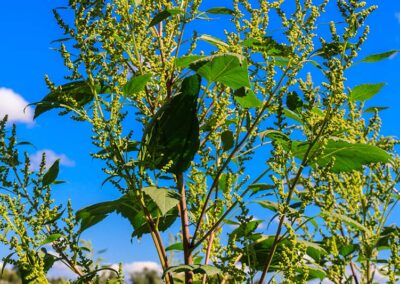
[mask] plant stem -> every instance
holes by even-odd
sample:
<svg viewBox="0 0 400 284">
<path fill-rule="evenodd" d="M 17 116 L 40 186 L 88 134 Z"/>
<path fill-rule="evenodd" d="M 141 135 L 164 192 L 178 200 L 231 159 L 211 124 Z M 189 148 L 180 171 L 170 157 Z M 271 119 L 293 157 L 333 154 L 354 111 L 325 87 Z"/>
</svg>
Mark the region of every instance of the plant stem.
<svg viewBox="0 0 400 284">
<path fill-rule="evenodd" d="M 182 172 L 176 175 L 177 181 L 178 190 L 180 191 L 181 197 L 179 205 L 179 209 L 180 213 L 181 221 L 182 236 L 184 252 L 184 262 L 186 265 L 190 265 L 193 263 L 190 245 L 190 240 L 189 223 L 187 207 L 186 197 L 183 176 Z M 190 271 L 185 272 L 185 284 L 193 284 L 193 273 Z"/>
</svg>

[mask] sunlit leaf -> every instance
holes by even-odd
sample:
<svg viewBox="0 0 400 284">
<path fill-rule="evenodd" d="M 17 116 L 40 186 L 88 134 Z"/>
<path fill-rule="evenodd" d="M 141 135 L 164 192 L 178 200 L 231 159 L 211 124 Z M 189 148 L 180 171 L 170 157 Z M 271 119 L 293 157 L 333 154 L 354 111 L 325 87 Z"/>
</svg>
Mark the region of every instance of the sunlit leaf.
<svg viewBox="0 0 400 284">
<path fill-rule="evenodd" d="M 387 58 L 389 58 L 394 55 L 398 53 L 400 51 L 398 50 L 394 50 L 390 51 L 377 54 L 370 55 L 360 61 L 366 63 L 371 63 L 378 62 Z"/>
<path fill-rule="evenodd" d="M 151 186 L 150 187 L 146 187 L 142 189 L 144 193 L 148 195 L 157 205 L 163 215 L 165 215 L 167 212 L 178 204 L 180 199 L 180 195 L 176 192 L 172 190 L 166 188 L 162 188 Z"/>
<path fill-rule="evenodd" d="M 382 107 L 377 106 L 373 107 L 369 107 L 363 111 L 365 112 L 363 113 L 372 113 L 377 112 L 388 109 L 390 107 Z"/>
<path fill-rule="evenodd" d="M 225 42 L 215 37 L 209 35 L 203 34 L 197 39 L 202 40 L 203 40 L 217 47 L 220 46 L 228 47 L 228 44 Z"/>
<path fill-rule="evenodd" d="M 183 243 L 182 242 L 179 242 L 175 243 L 169 246 L 164 250 L 169 251 L 176 250 L 178 251 L 182 251 L 184 250 L 183 245 Z"/>
<path fill-rule="evenodd" d="M 176 273 L 192 271 L 194 274 L 205 274 L 210 276 L 218 274 L 220 274 L 222 271 L 218 268 L 214 266 L 208 265 L 198 264 L 194 264 L 192 265 L 184 265 L 172 266 L 165 270 L 164 272 L 164 276 L 168 273 Z"/>
<path fill-rule="evenodd" d="M 61 238 L 62 236 L 63 235 L 59 233 L 56 233 L 52 234 L 46 237 L 46 239 L 41 242 L 40 245 L 45 245 L 53 242 Z"/>
<path fill-rule="evenodd" d="M 385 85 L 385 83 L 380 83 L 376 84 L 365 84 L 359 85 L 353 88 L 349 96 L 349 99 L 353 101 L 364 101 L 369 99 L 376 95 Z"/>
<path fill-rule="evenodd" d="M 181 57 L 175 59 L 175 66 L 179 68 L 186 68 L 190 66 L 194 61 L 204 58 L 204 56 L 198 55 L 190 55 Z"/>
<path fill-rule="evenodd" d="M 234 89 L 238 89 L 242 87 L 250 87 L 250 83 L 248 75 L 247 66 L 247 62 L 239 55 L 228 53 L 230 54 L 224 54 L 207 57 L 203 59 L 195 61 L 190 67 L 203 77 L 210 83 L 214 82 L 218 82 L 223 84 Z"/>
<path fill-rule="evenodd" d="M 153 76 L 149 73 L 141 75 L 137 76 L 134 76 L 127 82 L 123 88 L 124 95 L 128 97 L 130 97 L 135 94 L 139 92 L 144 90 L 146 85 L 151 78 Z"/>
<path fill-rule="evenodd" d="M 286 57 L 287 56 L 291 53 L 291 51 L 290 47 L 279 43 L 271 37 L 268 36 L 260 40 L 258 39 L 249 38 L 241 42 L 242 46 L 250 48 L 255 51 L 261 51 L 267 53 L 267 55 L 274 56 Z"/>
<path fill-rule="evenodd" d="M 258 108 L 262 106 L 262 101 L 259 100 L 255 94 L 251 89 L 245 87 L 241 87 L 234 92 L 234 97 L 235 99 L 238 103 L 240 105 L 244 108 Z"/>
</svg>

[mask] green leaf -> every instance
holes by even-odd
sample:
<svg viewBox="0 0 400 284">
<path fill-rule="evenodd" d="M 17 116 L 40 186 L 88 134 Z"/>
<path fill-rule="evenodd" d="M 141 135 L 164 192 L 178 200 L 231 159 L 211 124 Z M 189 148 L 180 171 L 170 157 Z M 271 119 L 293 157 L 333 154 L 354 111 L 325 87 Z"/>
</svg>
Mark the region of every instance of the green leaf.
<svg viewBox="0 0 400 284">
<path fill-rule="evenodd" d="M 231 9 L 223 7 L 214 7 L 216 8 L 211 8 L 205 11 L 208 13 L 213 14 L 218 14 L 233 15 L 234 13 L 235 12 Z"/>
<path fill-rule="evenodd" d="M 251 221 L 241 224 L 239 227 L 232 231 L 232 232 L 229 236 L 230 239 L 234 238 L 237 239 L 244 237 L 244 238 L 248 238 L 254 240 L 258 239 L 261 235 L 259 234 L 254 233 L 255 231 L 263 221 L 261 220 L 251 220 Z"/>
<path fill-rule="evenodd" d="M 362 166 L 372 163 L 389 163 L 391 156 L 385 151 L 376 146 L 367 144 L 355 143 L 351 143 L 343 140 L 337 139 L 329 139 L 326 144 L 323 153 L 319 153 L 322 147 L 321 143 L 316 143 L 311 150 L 309 156 L 310 157 L 318 155 L 315 163 L 311 164 L 312 167 L 319 166 L 326 166 L 331 162 L 334 157 L 335 161 L 332 168 L 332 172 L 350 172 L 354 170 L 362 170 Z M 290 142 L 283 139 L 274 139 L 279 143 L 287 150 L 291 150 L 294 156 L 302 160 L 309 147 L 309 142 L 295 141 Z M 289 149 L 289 144 L 292 147 Z"/>
<path fill-rule="evenodd" d="M 364 113 L 373 113 L 388 109 L 390 107 L 382 107 L 377 106 L 373 107 L 370 107 L 364 110 Z"/>
<path fill-rule="evenodd" d="M 288 94 L 286 98 L 286 104 L 289 109 L 289 110 L 294 111 L 303 106 L 303 103 L 301 99 L 296 92 L 293 91 Z"/>
<path fill-rule="evenodd" d="M 287 56 L 291 53 L 291 51 L 290 47 L 279 43 L 271 37 L 268 36 L 260 40 L 251 38 L 249 38 L 241 42 L 241 45 L 245 47 L 253 49 L 255 51 L 259 51 L 267 53 L 267 55 L 272 56 L 277 56 L 285 58 Z"/>
<path fill-rule="evenodd" d="M 321 49 L 319 49 L 314 53 L 324 58 L 325 59 L 330 59 L 330 58 L 338 55 L 343 53 L 347 50 L 355 46 L 355 45 L 348 42 L 334 42 L 330 43 L 324 43 Z"/>
<path fill-rule="evenodd" d="M 291 110 L 287 109 L 283 109 L 283 113 L 286 117 L 296 121 L 300 123 L 301 124 L 303 124 L 303 121 L 300 115 L 297 113 Z"/>
<path fill-rule="evenodd" d="M 340 255 L 344 256 L 345 257 L 349 256 L 351 254 L 358 249 L 359 245 L 355 244 L 348 244 L 350 245 L 346 245 L 342 247 L 340 247 L 339 251 Z"/>
<path fill-rule="evenodd" d="M 141 75 L 137 76 L 133 76 L 125 85 L 123 88 L 123 91 L 125 96 L 130 97 L 135 94 L 144 90 L 146 85 L 151 78 L 153 76 L 149 73 L 148 73 Z"/>
<path fill-rule="evenodd" d="M 228 130 L 226 131 L 224 131 L 221 135 L 221 139 L 223 147 L 223 151 L 227 151 L 233 147 L 234 145 L 234 137 L 232 131 Z"/>
<path fill-rule="evenodd" d="M 46 237 L 46 239 L 41 242 L 40 245 L 40 246 L 48 244 L 53 242 L 57 240 L 63 236 L 63 235 L 59 233 L 54 233 L 56 234 L 52 234 Z"/>
<path fill-rule="evenodd" d="M 180 195 L 176 192 L 172 190 L 165 188 L 160 188 L 152 186 L 150 187 L 146 187 L 142 189 L 144 193 L 148 195 L 157 205 L 163 215 L 164 215 L 178 204 L 180 200 Z"/>
<path fill-rule="evenodd" d="M 215 37 L 209 35 L 203 34 L 197 39 L 202 40 L 203 40 L 217 47 L 221 46 L 228 47 L 230 46 L 225 42 Z"/>
<path fill-rule="evenodd" d="M 247 63 L 242 56 L 236 54 L 228 53 L 218 55 L 210 56 L 198 61 L 194 62 L 190 67 L 203 77 L 210 83 L 214 82 L 218 82 L 223 84 L 229 87 L 234 89 L 238 89 L 242 87 L 250 87 L 250 81 L 248 75 L 247 67 Z"/>
<path fill-rule="evenodd" d="M 191 265 L 184 265 L 172 266 L 165 270 L 163 275 L 163 279 L 167 273 L 176 273 L 192 271 L 195 274 L 205 274 L 210 276 L 215 275 L 222 273 L 222 271 L 218 268 L 214 266 L 201 264 L 195 264 Z"/>
<path fill-rule="evenodd" d="M 185 68 L 189 67 L 192 63 L 200 59 L 204 58 L 204 56 L 198 55 L 190 55 L 181 57 L 175 59 L 175 66 L 179 68 Z"/>
<path fill-rule="evenodd" d="M 398 50 L 394 50 L 390 51 L 382 53 L 370 55 L 365 58 L 359 62 L 370 63 L 378 62 L 380 61 L 390 57 L 393 55 L 397 54 L 400 51 Z"/>
<path fill-rule="evenodd" d="M 82 108 L 93 100 L 94 96 L 93 92 L 90 86 L 86 80 L 82 80 L 68 83 L 58 87 L 47 95 L 39 102 L 34 103 L 31 105 L 36 105 L 34 116 L 36 118 L 43 113 L 56 108 L 64 108 L 68 107 L 72 108 L 77 106 Z M 109 87 L 99 83 L 95 85 L 96 89 L 96 93 L 100 94 L 109 92 Z"/>
<path fill-rule="evenodd" d="M 315 260 L 319 260 L 320 259 L 322 255 L 326 255 L 328 254 L 326 250 L 319 245 L 317 243 L 308 241 L 301 239 L 296 239 L 297 242 L 303 245 L 307 248 L 306 251 L 307 254 Z"/>
<path fill-rule="evenodd" d="M 347 216 L 333 212 L 328 212 L 330 213 L 321 213 L 321 215 L 325 218 L 335 218 L 341 221 L 347 225 L 353 228 L 358 230 L 363 231 L 368 235 L 371 235 L 372 233 L 369 229 L 362 224 L 355 220 Z"/>
<path fill-rule="evenodd" d="M 2 277 L 4 272 L 5 267 L 9 262 L 11 265 L 11 257 L 17 252 L 13 252 L 9 254 L 6 257 L 2 258 L 3 264 L 2 262 L 2 267 L 0 275 L 0 280 L 1 278 Z"/>
<path fill-rule="evenodd" d="M 177 8 L 173 8 L 171 9 L 167 9 L 163 11 L 156 14 L 150 23 L 148 27 L 149 28 L 158 24 L 164 20 L 172 16 L 179 15 L 177 14 L 182 14 L 183 12 L 181 9 Z"/>
<path fill-rule="evenodd" d="M 46 186 L 52 184 L 56 179 L 58 175 L 59 171 L 59 165 L 60 159 L 57 159 L 49 169 L 43 177 L 42 182 L 43 186 Z"/>
<path fill-rule="evenodd" d="M 80 224 L 80 232 L 81 232 L 105 219 L 108 215 L 114 212 L 119 214 L 128 219 L 133 229 L 132 236 L 140 238 L 142 235 L 150 232 L 149 227 L 144 214 L 134 195 L 129 193 L 116 200 L 99 203 L 83 208 L 76 213 L 76 217 Z M 145 195 L 145 202 L 147 209 L 158 224 L 158 228 L 161 232 L 167 230 L 175 221 L 178 215 L 178 210 L 174 208 L 160 218 L 160 210 L 153 200 Z"/>
<path fill-rule="evenodd" d="M 350 94 L 349 99 L 353 101 L 363 101 L 367 100 L 371 98 L 379 92 L 385 84 L 386 83 L 380 83 L 376 84 L 364 84 L 354 87 Z"/>
<path fill-rule="evenodd" d="M 250 89 L 245 87 L 241 87 L 234 92 L 234 97 L 235 99 L 238 103 L 240 105 L 244 108 L 257 108 L 261 107 L 263 103 L 257 97 L 254 92 Z"/>
<path fill-rule="evenodd" d="M 269 190 L 275 188 L 275 186 L 270 184 L 253 184 L 248 187 L 252 190 L 251 196 L 261 191 Z"/>
<path fill-rule="evenodd" d="M 182 242 L 179 242 L 175 243 L 169 246 L 164 250 L 169 251 L 176 250 L 178 251 L 182 251 L 184 250 L 183 245 L 183 243 Z"/>
</svg>

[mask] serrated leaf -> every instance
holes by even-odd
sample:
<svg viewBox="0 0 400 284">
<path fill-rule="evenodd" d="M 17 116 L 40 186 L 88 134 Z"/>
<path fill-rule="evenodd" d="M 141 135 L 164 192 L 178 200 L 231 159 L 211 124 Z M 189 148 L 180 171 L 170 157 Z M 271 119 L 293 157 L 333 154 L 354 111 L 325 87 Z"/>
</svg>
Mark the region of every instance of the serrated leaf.
<svg viewBox="0 0 400 284">
<path fill-rule="evenodd" d="M 9 263 L 11 264 L 10 259 L 11 261 L 11 257 L 17 252 L 13 252 L 9 254 L 5 257 L 1 259 L 3 260 L 1 272 L 0 275 L 1 278 L 3 275 L 6 264 Z"/>
<path fill-rule="evenodd" d="M 343 53 L 347 50 L 355 46 L 354 44 L 347 42 L 330 42 L 332 43 L 327 43 L 323 44 L 322 48 L 319 49 L 314 53 L 324 58 L 325 59 L 329 59 L 333 57 Z"/>
<path fill-rule="evenodd" d="M 214 7 L 216 8 L 211 8 L 205 11 L 208 13 L 213 14 L 218 14 L 233 15 L 234 13 L 235 12 L 231 9 L 223 7 Z"/>
<path fill-rule="evenodd" d="M 148 27 L 149 28 L 158 24 L 164 20 L 172 16 L 174 16 L 183 13 L 183 12 L 181 9 L 177 8 L 173 8 L 171 9 L 167 9 L 156 14 L 150 23 Z"/>
<path fill-rule="evenodd" d="M 52 234 L 46 237 L 46 239 L 41 242 L 40 245 L 40 246 L 48 244 L 53 242 L 57 240 L 63 236 L 63 235 L 59 233 L 54 233 L 56 234 Z"/>
<path fill-rule="evenodd" d="M 56 179 L 58 175 L 59 171 L 59 165 L 60 159 L 57 159 L 49 169 L 43 177 L 42 182 L 43 186 L 46 186 L 52 184 Z"/>
<path fill-rule="evenodd" d="M 144 90 L 146 85 L 151 78 L 153 76 L 149 73 L 148 73 L 141 75 L 137 76 L 133 76 L 125 85 L 123 88 L 123 91 L 125 96 L 130 97 L 135 94 Z"/>
<path fill-rule="evenodd" d="M 204 58 L 204 56 L 198 55 L 190 55 L 181 57 L 175 59 L 175 66 L 179 68 L 188 68 L 193 62 L 198 60 Z"/>
<path fill-rule="evenodd" d="M 223 84 L 234 89 L 238 89 L 242 87 L 250 87 L 250 81 L 248 75 L 247 67 L 247 63 L 242 56 L 236 54 L 229 53 L 225 54 L 221 54 L 207 57 L 203 59 L 193 62 L 190 66 L 191 69 L 195 70 L 198 74 L 206 79 L 210 83 L 214 82 L 218 82 Z"/>
<path fill-rule="evenodd" d="M 303 124 L 303 122 L 301 116 L 297 113 L 291 110 L 287 109 L 283 109 L 283 113 L 286 117 L 298 122 L 301 124 Z"/>
<path fill-rule="evenodd" d="M 197 39 L 202 40 L 203 40 L 217 47 L 221 46 L 228 47 L 229 45 L 225 42 L 215 37 L 209 35 L 203 34 Z"/>
<path fill-rule="evenodd" d="M 377 112 L 388 109 L 390 107 L 382 107 L 376 106 L 374 107 L 369 107 L 362 112 L 367 113 L 372 113 Z"/>
<path fill-rule="evenodd" d="M 369 99 L 376 95 L 385 85 L 385 83 L 379 83 L 375 84 L 365 84 L 359 85 L 353 88 L 349 96 L 349 99 L 353 101 L 364 101 Z"/>
<path fill-rule="evenodd" d="M 259 100 L 255 94 L 251 89 L 245 87 L 241 87 L 234 92 L 234 97 L 235 99 L 238 103 L 240 105 L 244 108 L 258 108 L 262 106 L 262 101 Z"/>
<path fill-rule="evenodd" d="M 228 130 L 226 131 L 225 131 L 221 134 L 221 138 L 223 151 L 227 151 L 233 147 L 234 145 L 234 137 L 232 131 Z"/>
<path fill-rule="evenodd" d="M 152 187 L 146 187 L 142 189 L 144 193 L 148 195 L 157 205 L 163 215 L 164 215 L 178 204 L 180 200 L 180 195 L 176 192 L 172 190 L 166 188 L 162 188 L 154 187 L 150 186 Z"/>
<path fill-rule="evenodd" d="M 367 63 L 371 63 L 378 62 L 385 59 L 390 57 L 398 53 L 400 51 L 398 50 L 392 50 L 390 51 L 377 54 L 370 55 L 365 58 L 359 62 Z"/>
</svg>

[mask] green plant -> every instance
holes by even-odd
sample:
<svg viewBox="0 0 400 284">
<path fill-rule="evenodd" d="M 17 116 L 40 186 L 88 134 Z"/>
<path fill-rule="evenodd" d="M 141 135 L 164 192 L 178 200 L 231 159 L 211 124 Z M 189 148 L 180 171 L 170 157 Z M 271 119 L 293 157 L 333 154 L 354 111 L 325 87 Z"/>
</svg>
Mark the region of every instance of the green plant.
<svg viewBox="0 0 400 284">
<path fill-rule="evenodd" d="M 186 283 L 202 282 L 237 283 L 271 282 L 303 283 L 312 279 L 328 279 L 336 283 L 373 283 L 376 273 L 386 274 L 390 283 L 395 283 L 399 274 L 399 226 L 387 224 L 387 219 L 398 200 L 399 159 L 395 152 L 396 138 L 380 136 L 379 108 L 365 109 L 364 102 L 379 92 L 383 84 L 361 84 L 351 89 L 346 86 L 346 72 L 353 65 L 369 31 L 364 21 L 377 8 L 359 0 L 314 1 L 308 0 L 251 1 L 233 0 L 231 8 L 219 7 L 203 9 L 210 1 L 192 0 L 160 1 L 84 1 L 70 0 L 67 8 L 75 14 L 72 23 L 64 21 L 60 10 L 54 11 L 58 23 L 68 38 L 60 40 L 59 50 L 70 73 L 66 78 L 71 82 L 57 87 L 46 77 L 50 93 L 36 104 L 35 117 L 58 107 L 75 120 L 90 123 L 93 131 L 92 143 L 100 149 L 93 157 L 104 161 L 105 182 L 110 182 L 122 192 L 119 199 L 92 205 L 79 210 L 76 216 L 82 232 L 116 211 L 131 222 L 134 237 L 150 235 L 157 250 L 167 283 L 178 282 L 183 271 Z M 228 24 L 222 39 L 195 32 L 188 36 L 187 31 L 200 26 L 205 19 Z M 185 92 L 185 82 L 198 76 L 203 78 L 197 102 L 176 103 Z M 166 247 L 160 232 L 168 230 L 179 216 L 181 224 L 180 241 Z M 167 251 L 183 251 L 182 265 L 170 266 Z M 361 64 L 381 61 L 397 51 L 371 55 L 361 60 Z M 319 20 L 326 11 L 335 12 L 336 17 L 326 26 Z M 180 119 L 180 108 L 189 104 L 188 120 Z M 276 225 L 261 232 L 260 224 L 268 220 Z M 188 153 L 180 166 L 179 147 Z M 173 103 L 179 115 L 166 114 Z M 255 219 L 260 209 L 263 215 L 262 220 Z M 234 230 L 222 231 L 230 225 L 236 226 Z M 181 137 L 190 137 L 186 145 Z"/>
</svg>

